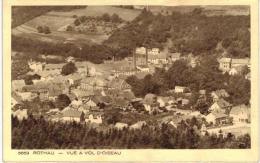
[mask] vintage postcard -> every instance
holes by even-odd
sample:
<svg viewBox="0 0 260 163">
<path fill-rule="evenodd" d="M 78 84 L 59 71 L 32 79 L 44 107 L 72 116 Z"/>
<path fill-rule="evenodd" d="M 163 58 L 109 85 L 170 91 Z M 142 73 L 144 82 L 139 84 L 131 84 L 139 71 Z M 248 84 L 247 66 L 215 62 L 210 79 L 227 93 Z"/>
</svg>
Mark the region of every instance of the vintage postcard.
<svg viewBox="0 0 260 163">
<path fill-rule="evenodd" d="M 223 161 L 256 162 L 259 158 L 259 117 L 258 92 L 259 88 L 258 53 L 258 0 L 226 0 L 210 1 L 188 0 L 122 1 L 118 0 L 106 1 L 74 0 L 62 1 L 4 0 L 4 68 L 4 105 L 3 109 L 4 115 L 4 161 L 149 161 Z"/>
</svg>

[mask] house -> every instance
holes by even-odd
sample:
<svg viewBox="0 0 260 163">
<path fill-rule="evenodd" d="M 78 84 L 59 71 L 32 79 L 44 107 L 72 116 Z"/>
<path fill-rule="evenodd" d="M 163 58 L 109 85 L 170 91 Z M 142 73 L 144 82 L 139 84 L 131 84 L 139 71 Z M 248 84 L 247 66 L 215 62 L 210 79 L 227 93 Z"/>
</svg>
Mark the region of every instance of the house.
<svg viewBox="0 0 260 163">
<path fill-rule="evenodd" d="M 179 86 L 175 86 L 175 88 L 174 92 L 177 93 L 183 93 L 187 91 L 189 89 L 187 87 Z"/>
<path fill-rule="evenodd" d="M 23 80 L 12 80 L 11 87 L 12 85 L 12 91 L 22 91 L 22 90 L 25 85 L 25 81 Z"/>
<path fill-rule="evenodd" d="M 209 109 L 209 112 L 220 113 L 230 114 L 229 113 L 232 107 L 232 105 L 223 99 L 219 99 L 219 100 L 213 103 Z"/>
<path fill-rule="evenodd" d="M 202 95 L 206 95 L 206 90 L 199 90 L 199 94 Z"/>
<path fill-rule="evenodd" d="M 11 105 L 12 109 L 16 104 L 21 104 L 22 102 L 22 98 L 18 95 L 16 93 L 12 92 L 11 99 Z"/>
<path fill-rule="evenodd" d="M 39 82 L 33 85 L 27 85 L 23 87 L 23 91 L 26 92 L 30 92 L 35 93 L 39 96 L 40 100 L 45 101 L 45 100 L 49 100 L 49 88 L 51 84 L 48 82 Z"/>
<path fill-rule="evenodd" d="M 48 90 L 48 96 L 49 100 L 54 100 L 61 94 L 68 93 L 68 91 L 65 86 L 65 84 L 61 83 L 57 83 L 49 82 L 51 83 L 47 86 Z"/>
<path fill-rule="evenodd" d="M 157 102 L 158 102 L 160 107 L 164 107 L 168 105 L 173 103 L 174 101 L 175 100 L 171 97 L 164 97 L 161 96 L 157 97 Z"/>
<path fill-rule="evenodd" d="M 143 125 L 144 126 L 148 124 L 144 121 L 139 121 L 137 122 L 129 127 L 129 128 L 133 130 L 142 129 Z"/>
<path fill-rule="evenodd" d="M 43 66 L 44 64 L 45 63 L 37 62 L 30 60 L 28 63 L 30 69 L 34 71 L 32 72 L 39 72 L 43 70 Z"/>
<path fill-rule="evenodd" d="M 217 125 L 221 125 L 230 124 L 231 122 L 231 120 L 227 114 L 223 113 L 209 113 L 205 118 L 208 123 L 210 124 Z"/>
<path fill-rule="evenodd" d="M 71 101 L 70 106 L 73 108 L 78 108 L 83 104 L 82 101 L 83 100 L 73 99 L 75 100 Z"/>
<path fill-rule="evenodd" d="M 158 48 L 151 48 L 153 49 L 149 49 L 147 50 L 148 56 L 151 55 L 155 55 L 155 56 L 160 54 L 160 49 Z"/>
<path fill-rule="evenodd" d="M 139 71 L 137 70 L 132 66 L 121 66 L 123 67 L 118 67 L 113 70 L 114 75 L 115 77 L 124 76 L 129 76 L 134 75 Z M 140 65 L 144 65 L 142 64 L 137 64 Z"/>
<path fill-rule="evenodd" d="M 245 75 L 245 79 L 250 80 L 251 80 L 251 73 L 249 71 L 249 73 Z"/>
<path fill-rule="evenodd" d="M 223 58 L 219 59 L 219 69 L 223 71 L 223 72 L 227 72 L 230 71 L 231 68 L 240 67 L 246 66 L 250 68 L 250 59 L 248 58 L 241 58 L 237 59 L 229 58 Z"/>
<path fill-rule="evenodd" d="M 233 118 L 233 122 L 234 124 L 245 123 L 249 123 L 250 121 L 250 108 L 248 106 L 244 105 L 240 105 L 236 106 L 232 107 L 232 108 L 229 115 Z"/>
<path fill-rule="evenodd" d="M 235 68 L 231 68 L 229 72 L 227 73 L 230 75 L 237 75 L 238 73 L 237 69 Z"/>
<path fill-rule="evenodd" d="M 59 73 L 60 74 L 62 69 L 65 64 L 66 63 L 60 63 L 58 64 L 45 64 L 43 70 L 44 71 L 46 71 L 54 73 Z"/>
<path fill-rule="evenodd" d="M 177 104 L 179 104 L 183 106 L 186 105 L 188 105 L 190 101 L 187 99 L 183 98 L 179 97 L 181 98 L 177 98 L 176 102 L 177 100 Z"/>
<path fill-rule="evenodd" d="M 231 66 L 231 60 L 233 59 L 229 58 L 222 58 L 218 60 L 219 64 L 219 69 L 224 72 L 226 72 L 230 70 Z"/>
<path fill-rule="evenodd" d="M 135 67 L 142 72 L 149 72 L 150 70 L 148 66 L 146 65 L 139 65 Z"/>
<path fill-rule="evenodd" d="M 18 117 L 16 118 L 20 121 L 24 119 L 27 119 L 28 117 L 28 110 L 26 109 L 21 109 L 21 108 L 17 110 L 12 113 L 14 117 Z"/>
<path fill-rule="evenodd" d="M 146 53 L 146 48 L 144 47 L 139 47 L 137 48 L 136 48 L 135 52 L 136 54 L 140 54 L 145 55 Z"/>
<path fill-rule="evenodd" d="M 62 116 L 61 120 L 65 122 L 70 122 L 74 121 L 76 122 L 80 122 L 84 120 L 84 113 L 79 111 L 75 109 L 68 109 L 62 112 Z M 83 120 L 82 118 L 83 116 Z"/>
<path fill-rule="evenodd" d="M 49 120 L 54 122 L 58 122 L 62 121 L 63 115 L 60 113 L 56 113 L 58 114 L 54 114 L 49 116 Z"/>
<path fill-rule="evenodd" d="M 73 95 L 72 98 L 75 98 L 73 97 L 74 95 L 77 99 L 83 99 L 87 98 L 87 99 L 91 96 L 95 95 L 93 90 L 92 89 L 88 90 L 74 89 L 72 89 L 70 94 Z"/>
<path fill-rule="evenodd" d="M 235 66 L 237 67 L 232 67 L 228 73 L 230 74 L 228 75 L 234 75 L 241 74 L 244 68 L 244 66 Z"/>
<path fill-rule="evenodd" d="M 178 52 L 174 53 L 170 53 L 169 52 L 168 57 L 171 62 L 174 62 L 180 59 L 181 53 L 176 53 Z"/>
<path fill-rule="evenodd" d="M 96 76 L 94 77 L 88 77 L 81 80 L 80 87 L 81 90 L 98 90 L 107 89 L 107 85 L 108 81 L 105 79 L 101 77 Z"/>
<path fill-rule="evenodd" d="M 229 95 L 226 91 L 225 89 L 222 89 L 214 91 L 211 93 L 211 97 L 213 98 L 213 101 L 216 101 L 220 99 L 221 98 L 228 98 L 229 96 Z"/>
<path fill-rule="evenodd" d="M 159 103 L 157 101 L 157 96 L 153 94 L 147 94 L 144 99 L 143 102 L 143 103 L 145 110 L 149 112 L 149 114 L 151 114 L 158 111 L 159 109 Z"/>
<path fill-rule="evenodd" d="M 88 106 L 93 107 L 97 107 L 99 103 L 98 97 L 97 99 L 95 96 L 90 97 L 89 99 L 85 104 Z"/>
<path fill-rule="evenodd" d="M 67 57 L 66 60 L 65 58 L 66 62 L 70 63 L 68 62 L 75 62 L 75 58 L 71 56 Z"/>
<path fill-rule="evenodd" d="M 166 53 L 160 53 L 157 55 L 148 55 L 148 62 L 154 64 L 167 64 L 168 63 L 168 59 Z"/>
<path fill-rule="evenodd" d="M 241 66 L 239 67 L 244 66 L 245 66 L 249 67 L 250 63 L 250 59 L 248 58 L 240 58 L 238 59 L 232 59 L 231 62 L 231 68 L 237 67 Z"/>
<path fill-rule="evenodd" d="M 30 101 L 37 97 L 37 94 L 36 93 L 28 92 L 17 92 L 17 95 L 21 97 L 22 101 Z"/>
<path fill-rule="evenodd" d="M 128 101 L 121 97 L 117 97 L 119 98 L 114 98 L 113 101 L 113 106 L 117 108 L 119 108 L 125 111 L 128 107 L 129 105 Z"/>
<path fill-rule="evenodd" d="M 102 122 L 102 115 L 99 113 L 91 113 L 86 115 L 85 116 L 85 122 L 88 123 L 102 124 L 103 120 Z"/>
<path fill-rule="evenodd" d="M 111 80 L 108 84 L 108 89 L 113 89 L 126 90 L 130 90 L 131 88 L 131 86 L 123 79 L 119 78 L 115 78 Z"/>
<path fill-rule="evenodd" d="M 128 124 L 119 122 L 117 122 L 114 127 L 119 130 L 123 130 L 121 129 L 126 128 L 128 127 Z"/>
</svg>

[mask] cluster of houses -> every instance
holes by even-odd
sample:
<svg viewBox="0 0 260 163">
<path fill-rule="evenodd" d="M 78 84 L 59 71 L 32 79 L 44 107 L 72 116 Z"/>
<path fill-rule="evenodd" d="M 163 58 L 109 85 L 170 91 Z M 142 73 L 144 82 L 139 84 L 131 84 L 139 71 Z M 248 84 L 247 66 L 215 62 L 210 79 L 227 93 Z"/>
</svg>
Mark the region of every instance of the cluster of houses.
<svg viewBox="0 0 260 163">
<path fill-rule="evenodd" d="M 249 58 L 241 58 L 237 59 L 231 58 L 227 58 L 223 57 L 225 58 L 221 58 L 217 61 L 219 61 L 219 69 L 225 73 L 227 72 L 230 75 L 234 75 L 241 74 L 245 68 L 248 68 L 250 70 L 251 67 L 250 60 Z M 246 79 L 250 80 L 250 72 L 248 72 L 245 76 Z"/>
<path fill-rule="evenodd" d="M 77 61 L 72 57 L 68 57 L 65 61 L 74 63 L 77 68 L 77 72 L 66 76 L 61 75 L 61 70 L 66 63 L 54 64 L 43 63 L 41 62 L 29 61 L 28 64 L 31 70 L 27 75 L 38 75 L 38 78 L 32 80 L 33 84 L 27 86 L 24 80 L 12 80 L 12 99 L 11 104 L 13 111 L 13 115 L 18 117 L 19 121 L 28 117 L 28 109 L 17 109 L 15 105 L 23 103 L 23 101 L 31 101 L 37 97 L 42 101 L 56 101 L 60 94 L 64 94 L 68 96 L 71 102 L 66 108 L 53 108 L 43 113 L 46 118 L 51 121 L 71 122 L 71 121 L 91 123 L 92 124 L 103 124 L 104 120 L 104 109 L 108 107 L 113 108 L 118 108 L 124 112 L 135 112 L 141 114 L 148 114 L 153 115 L 167 112 L 172 115 L 176 115 L 181 119 L 188 116 L 193 117 L 204 118 L 208 126 L 218 126 L 242 124 L 250 123 L 250 107 L 245 105 L 234 106 L 225 100 L 229 95 L 224 89 L 214 91 L 210 93 L 213 103 L 208 109 L 209 113 L 205 115 L 193 110 L 192 106 L 189 106 L 191 94 L 189 88 L 181 86 L 175 86 L 175 89 L 169 91 L 169 95 L 164 97 L 153 94 L 148 94 L 143 98 L 136 98 L 132 92 L 131 87 L 125 80 L 128 75 L 144 76 L 149 73 L 153 73 L 152 69 L 157 66 L 172 63 L 182 58 L 180 53 L 165 53 L 156 48 L 149 49 L 142 47 L 136 49 L 133 56 L 122 61 L 111 61 L 97 66 L 84 61 Z M 219 68 L 224 72 L 231 72 L 238 67 L 247 66 L 250 68 L 250 64 L 249 60 L 243 59 L 235 59 L 221 58 Z M 139 128 L 147 122 L 141 121 L 131 125 L 120 122 L 116 123 L 115 127 L 119 129 L 124 127 Z M 188 57 L 190 65 L 193 67 L 197 64 L 195 57 Z M 200 100 L 206 96 L 206 90 L 199 90 Z M 172 119 L 167 119 L 167 123 L 177 126 Z M 144 109 L 133 107 L 137 102 Z"/>
</svg>

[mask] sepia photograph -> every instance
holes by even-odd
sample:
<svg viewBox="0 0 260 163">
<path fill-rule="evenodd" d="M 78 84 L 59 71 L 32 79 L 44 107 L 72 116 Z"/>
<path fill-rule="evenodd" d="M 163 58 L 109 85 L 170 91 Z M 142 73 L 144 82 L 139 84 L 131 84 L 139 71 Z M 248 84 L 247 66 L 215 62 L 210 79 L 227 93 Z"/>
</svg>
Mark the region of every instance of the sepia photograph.
<svg viewBox="0 0 260 163">
<path fill-rule="evenodd" d="M 18 149 L 251 149 L 251 50 L 250 5 L 206 5 L 184 6 L 124 5 L 82 5 L 50 6 L 11 6 L 11 116 L 11 149 Z"/>
</svg>

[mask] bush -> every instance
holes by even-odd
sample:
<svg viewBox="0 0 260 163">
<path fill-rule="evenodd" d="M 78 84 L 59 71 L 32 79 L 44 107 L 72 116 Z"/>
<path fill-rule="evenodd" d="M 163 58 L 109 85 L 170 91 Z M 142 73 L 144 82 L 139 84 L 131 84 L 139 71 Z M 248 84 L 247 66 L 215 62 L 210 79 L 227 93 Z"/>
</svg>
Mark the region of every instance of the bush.
<svg viewBox="0 0 260 163">
<path fill-rule="evenodd" d="M 68 75 L 73 73 L 77 71 L 77 69 L 74 63 L 70 62 L 71 63 L 67 63 L 67 64 L 63 66 L 61 73 L 63 75 Z"/>
</svg>

